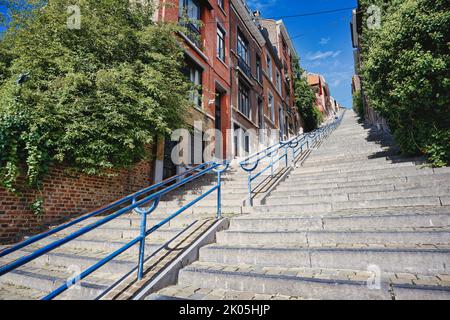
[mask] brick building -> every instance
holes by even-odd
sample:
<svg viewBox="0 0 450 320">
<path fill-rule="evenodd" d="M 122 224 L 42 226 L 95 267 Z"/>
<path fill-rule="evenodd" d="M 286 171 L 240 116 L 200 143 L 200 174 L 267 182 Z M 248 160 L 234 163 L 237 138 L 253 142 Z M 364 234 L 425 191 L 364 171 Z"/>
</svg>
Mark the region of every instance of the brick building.
<svg viewBox="0 0 450 320">
<path fill-rule="evenodd" d="M 186 27 L 186 33 L 179 33 L 180 45 L 184 48 L 186 65 L 183 72 L 199 88 L 189 93 L 194 105 L 186 115 L 186 123 L 195 133 L 190 141 L 191 150 L 182 156 L 192 164 L 204 162 L 202 155 L 205 147 L 203 134 L 212 129 L 220 130 L 220 134 L 216 132 L 212 140 L 215 145 L 213 152 L 218 158 L 234 159 L 255 152 L 259 148 L 289 137 L 300 132 L 301 120 L 295 109 L 292 84 L 292 58 L 296 54 L 285 27 L 281 21 L 264 20 L 250 10 L 244 0 L 154 0 L 157 7 L 154 17 L 155 21 L 180 23 Z M 186 170 L 172 161 L 173 148 L 178 142 L 159 136 L 151 151 L 155 160 L 144 161 L 131 170 L 119 170 L 115 176 L 101 177 L 68 174 L 64 167 L 53 167 L 45 179 L 42 192 L 45 214 L 41 217 L 35 216 L 29 206 L 41 195 L 32 190 L 24 189 L 20 198 L 0 187 L 0 243 L 18 240 L 21 236 L 37 232 L 43 227 L 95 209 L 107 203 Z M 273 129 L 276 135 L 268 136 L 266 129 Z"/>
<path fill-rule="evenodd" d="M 195 84 L 201 86 L 201 90 L 192 96 L 197 105 L 187 116 L 191 125 L 196 121 L 202 121 L 201 132 L 210 129 L 222 130 L 222 135 L 216 137 L 216 148 L 215 155 L 221 158 L 233 159 L 254 152 L 260 147 L 289 137 L 299 132 L 301 128 L 301 120 L 294 106 L 292 65 L 293 57 L 296 53 L 283 22 L 264 19 L 251 11 L 244 0 L 161 0 L 157 16 L 158 21 L 175 22 L 182 24 L 189 30 L 188 34 L 180 34 L 185 50 L 186 62 L 189 69 L 186 74 Z M 155 166 L 155 177 L 157 181 L 179 172 L 183 168 L 174 166 L 169 159 L 173 142 L 161 139 L 157 151 Z M 201 138 L 199 134 L 193 144 L 192 153 L 198 154 L 206 144 L 196 140 Z M 267 133 L 268 128 L 278 132 L 277 136 L 270 142 Z"/>
<path fill-rule="evenodd" d="M 316 95 L 316 106 L 322 113 L 325 117 L 329 117 L 334 115 L 334 109 L 331 98 L 329 87 L 325 79 L 322 75 L 318 74 L 309 73 L 307 76 L 309 86 L 312 87 Z"/>
</svg>

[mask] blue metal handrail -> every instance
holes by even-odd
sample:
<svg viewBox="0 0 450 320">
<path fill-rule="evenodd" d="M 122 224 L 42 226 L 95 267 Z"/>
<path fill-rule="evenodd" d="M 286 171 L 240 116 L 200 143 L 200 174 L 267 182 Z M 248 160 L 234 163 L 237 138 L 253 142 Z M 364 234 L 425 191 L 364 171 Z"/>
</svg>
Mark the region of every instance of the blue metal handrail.
<svg viewBox="0 0 450 320">
<path fill-rule="evenodd" d="M 129 195 L 95 211 L 89 213 L 78 218 L 42 233 L 29 238 L 13 246 L 6 248 L 0 252 L 0 258 L 16 251 L 34 243 L 53 234 L 57 233 L 92 217 L 100 215 L 133 200 L 140 196 L 162 187 L 180 178 L 205 167 L 212 164 L 212 162 L 208 162 L 197 166 L 178 175 L 169 178 L 159 183 L 140 190 L 133 194 Z"/>
<path fill-rule="evenodd" d="M 13 252 L 23 247 L 89 218 L 106 211 L 105 208 L 112 208 L 131 200 L 131 204 L 97 221 L 43 247 L 0 268 L 0 276 L 5 274 L 61 246 L 66 243 L 79 237 L 133 210 L 139 213 L 141 217 L 140 235 L 109 255 L 71 279 L 43 298 L 45 300 L 53 299 L 60 294 L 104 265 L 139 242 L 138 279 L 142 279 L 143 273 L 145 238 L 154 232 L 190 207 L 217 190 L 217 219 L 221 218 L 221 174 L 228 169 L 229 163 L 225 162 L 223 163 L 209 162 L 200 165 L 185 172 L 159 183 L 144 189 L 113 203 L 104 208 L 79 218 L 69 224 L 56 228 L 59 231 L 50 230 L 50 231 L 31 238 L 15 246 L 9 248 L 9 253 Z M 152 213 L 157 207 L 162 196 L 211 172 L 217 173 L 217 184 L 212 188 L 184 206 L 168 217 L 147 230 L 146 224 L 148 215 Z M 198 172 L 170 185 L 161 190 L 154 191 L 158 189 L 193 172 L 194 170 Z M 155 192 L 139 200 L 137 198 L 150 191 Z M 150 207 L 143 209 L 142 206 L 149 204 L 151 203 Z"/>
<path fill-rule="evenodd" d="M 345 111 L 337 120 L 336 120 L 311 132 L 298 135 L 286 141 L 282 141 L 250 156 L 240 162 L 241 168 L 248 173 L 248 204 L 253 207 L 253 193 L 252 182 L 268 170 L 271 169 L 271 178 L 274 174 L 274 166 L 284 158 L 285 160 L 285 166 L 288 167 L 288 148 L 292 149 L 292 162 L 295 163 L 297 158 L 305 151 L 304 148 L 306 144 L 306 150 L 309 150 L 311 145 L 315 145 L 319 141 L 328 136 L 341 122 Z M 256 173 L 253 173 L 257 168 L 260 162 L 265 159 L 270 158 L 270 163 L 266 166 Z M 274 159 L 274 156 L 279 154 L 279 149 L 283 149 L 285 151 L 280 156 Z"/>
</svg>

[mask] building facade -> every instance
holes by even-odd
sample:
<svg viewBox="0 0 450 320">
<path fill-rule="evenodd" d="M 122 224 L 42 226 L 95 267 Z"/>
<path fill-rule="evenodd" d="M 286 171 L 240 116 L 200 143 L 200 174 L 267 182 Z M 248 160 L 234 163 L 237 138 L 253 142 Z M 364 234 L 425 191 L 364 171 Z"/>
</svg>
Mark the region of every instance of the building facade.
<svg viewBox="0 0 450 320">
<path fill-rule="evenodd" d="M 186 116 L 188 125 L 194 133 L 190 140 L 190 155 L 178 154 L 191 164 L 197 164 L 205 161 L 205 157 L 199 156 L 206 150 L 205 134 L 213 129 L 217 130 L 212 139 L 215 144 L 212 153 L 217 158 L 230 160 L 254 153 L 261 148 L 293 136 L 301 131 L 302 121 L 294 106 L 292 62 L 296 53 L 283 22 L 263 19 L 258 13 L 250 10 L 245 0 L 160 0 L 155 2 L 158 9 L 154 20 L 179 23 L 185 27 L 186 33 L 179 33 L 180 43 L 184 47 L 186 67 L 184 71 L 186 75 L 197 87 L 190 95 L 194 105 Z M 171 158 L 176 141 L 160 137 L 155 150 L 155 180 L 159 181 L 183 171 L 183 166 L 174 164 Z"/>
<path fill-rule="evenodd" d="M 335 104 L 332 100 L 330 93 L 329 87 L 325 79 L 322 75 L 318 74 L 308 73 L 307 78 L 309 86 L 312 87 L 316 95 L 316 107 L 321 111 L 325 118 L 332 117 L 335 113 Z"/>
</svg>

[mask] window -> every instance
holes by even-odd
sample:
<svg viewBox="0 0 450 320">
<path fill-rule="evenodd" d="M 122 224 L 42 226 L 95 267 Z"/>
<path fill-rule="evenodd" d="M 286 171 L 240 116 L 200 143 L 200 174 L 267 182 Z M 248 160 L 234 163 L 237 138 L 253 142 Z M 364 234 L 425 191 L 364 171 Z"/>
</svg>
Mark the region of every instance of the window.
<svg viewBox="0 0 450 320">
<path fill-rule="evenodd" d="M 222 9 L 224 9 L 224 0 L 218 0 L 217 3 L 218 1 L 218 6 Z"/>
<path fill-rule="evenodd" d="M 280 135 L 280 139 L 283 139 L 284 137 L 284 122 L 283 118 L 284 118 L 283 114 L 283 110 L 281 104 L 279 104 L 278 107 L 279 112 L 278 114 L 279 116 L 278 123 Z"/>
<path fill-rule="evenodd" d="M 262 83 L 262 79 L 261 66 L 261 59 L 257 54 L 256 59 L 256 74 L 257 80 L 261 83 Z"/>
<path fill-rule="evenodd" d="M 184 26 L 187 30 L 186 36 L 198 47 L 200 47 L 200 42 L 199 38 L 201 33 L 200 32 L 200 28 L 201 10 L 199 0 L 179 0 L 179 10 L 180 24 Z"/>
<path fill-rule="evenodd" d="M 248 44 L 247 40 L 243 37 L 241 33 L 239 31 L 238 35 L 237 46 L 237 53 L 240 58 L 248 65 L 249 63 L 249 55 Z"/>
<path fill-rule="evenodd" d="M 268 107 L 271 121 L 274 122 L 275 122 L 275 117 L 274 102 L 274 98 L 272 94 L 270 93 L 269 92 L 268 99 Z"/>
<path fill-rule="evenodd" d="M 244 150 L 247 156 L 249 154 L 250 150 L 250 138 L 248 134 L 247 133 L 244 137 Z"/>
<path fill-rule="evenodd" d="M 185 75 L 195 86 L 189 94 L 190 98 L 197 107 L 202 107 L 202 72 L 203 72 L 202 68 L 195 64 L 191 59 L 187 59 L 185 69 L 182 71 Z"/>
<path fill-rule="evenodd" d="M 194 130 L 190 138 L 189 156 L 190 164 L 200 164 L 205 162 L 204 151 L 206 148 L 206 143 L 203 139 L 204 133 L 200 130 L 198 128 L 194 128 L 190 127 Z"/>
<path fill-rule="evenodd" d="M 261 99 L 258 99 L 258 125 L 260 129 L 263 129 L 264 127 L 264 116 L 263 103 Z"/>
<path fill-rule="evenodd" d="M 281 96 L 282 92 L 282 85 L 281 76 L 278 70 L 276 72 L 276 83 L 277 89 Z"/>
<path fill-rule="evenodd" d="M 244 114 L 247 118 L 250 118 L 250 107 L 249 94 L 249 90 L 244 84 L 240 83 L 239 82 L 238 102 L 238 108 L 240 112 Z"/>
<path fill-rule="evenodd" d="M 270 80 L 273 81 L 273 71 L 272 60 L 268 52 L 267 55 L 267 60 L 266 58 L 267 66 L 267 72 Z"/>
<path fill-rule="evenodd" d="M 179 16 L 182 17 L 187 18 L 187 19 L 198 27 L 200 18 L 200 5 L 198 0 L 179 0 Z"/>
<path fill-rule="evenodd" d="M 223 61 L 225 62 L 225 33 L 221 28 L 219 25 L 217 28 L 217 57 Z"/>
</svg>

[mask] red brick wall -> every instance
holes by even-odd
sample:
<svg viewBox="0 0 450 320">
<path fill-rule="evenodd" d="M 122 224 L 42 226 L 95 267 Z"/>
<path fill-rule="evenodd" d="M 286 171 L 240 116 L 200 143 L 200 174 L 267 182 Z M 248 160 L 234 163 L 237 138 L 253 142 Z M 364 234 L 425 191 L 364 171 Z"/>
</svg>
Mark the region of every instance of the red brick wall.
<svg viewBox="0 0 450 320">
<path fill-rule="evenodd" d="M 18 196 L 9 192 L 3 188 L 0 188 L 0 244 L 4 244 L 19 241 L 25 236 L 35 234 L 44 230 L 50 225 L 59 223 L 101 207 L 113 201 L 150 185 L 152 180 L 152 166 L 151 161 L 143 161 L 130 170 L 118 170 L 113 172 L 117 175 L 110 177 L 102 177 L 70 174 L 62 167 L 53 167 L 44 180 L 41 194 L 32 189 L 24 187 L 20 188 L 20 195 Z M 29 206 L 40 194 L 44 199 L 44 212 L 41 217 L 34 215 Z"/>
<path fill-rule="evenodd" d="M 231 85 L 229 61 L 230 61 L 230 44 L 229 35 L 231 31 L 229 25 L 228 18 L 230 5 L 228 1 L 224 1 L 224 10 L 219 8 L 217 2 L 210 0 L 209 3 L 212 7 L 212 10 L 205 5 L 205 1 L 201 1 L 201 19 L 203 23 L 201 30 L 202 49 L 196 49 L 187 43 L 184 43 L 185 51 L 204 68 L 202 76 L 203 111 L 209 118 L 214 126 L 215 114 L 215 103 L 210 103 L 216 98 L 216 94 L 220 92 L 222 94 L 221 109 L 221 126 L 223 131 L 224 137 L 222 145 L 224 154 L 228 151 L 228 146 L 231 142 L 226 139 L 226 129 L 231 128 L 231 118 L 230 97 Z M 160 20 L 168 22 L 177 22 L 179 13 L 179 0 L 166 0 L 166 6 L 160 8 Z M 226 52 L 224 63 L 217 58 L 216 44 L 217 38 L 217 24 L 220 24 L 226 33 L 225 42 Z M 211 129 L 206 125 L 203 129 Z M 195 114 L 196 110 L 191 113 Z M 196 116 L 193 117 L 198 120 Z M 201 51 L 201 54 L 197 51 Z"/>
</svg>

